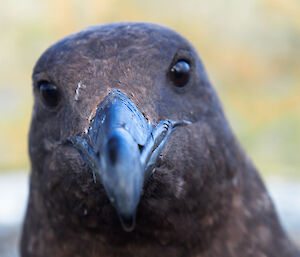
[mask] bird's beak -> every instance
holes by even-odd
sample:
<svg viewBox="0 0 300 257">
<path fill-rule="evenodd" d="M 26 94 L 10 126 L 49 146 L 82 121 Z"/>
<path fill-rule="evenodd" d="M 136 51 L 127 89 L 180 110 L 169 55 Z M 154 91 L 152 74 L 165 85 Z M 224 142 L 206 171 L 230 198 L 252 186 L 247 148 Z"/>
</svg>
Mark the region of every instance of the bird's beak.
<svg viewBox="0 0 300 257">
<path fill-rule="evenodd" d="M 69 138 L 68 141 L 80 151 L 84 158 L 91 168 L 95 177 L 93 178 L 100 178 L 112 205 L 114 206 L 120 218 L 124 230 L 131 231 L 135 228 L 135 215 L 144 181 L 154 170 L 157 159 L 169 135 L 177 126 L 189 123 L 185 121 L 176 122 L 169 120 L 160 121 L 156 126 L 151 125 L 137 108 L 134 103 L 118 90 L 113 90 L 103 101 L 97 108 L 94 118 L 90 124 L 88 132 L 76 137 Z"/>
</svg>

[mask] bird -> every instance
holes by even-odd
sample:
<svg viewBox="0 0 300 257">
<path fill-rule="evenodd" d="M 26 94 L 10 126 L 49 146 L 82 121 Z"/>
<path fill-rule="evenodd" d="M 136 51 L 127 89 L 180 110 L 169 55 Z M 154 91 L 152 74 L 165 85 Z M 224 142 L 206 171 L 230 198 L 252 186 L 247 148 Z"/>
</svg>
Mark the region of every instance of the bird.
<svg viewBox="0 0 300 257">
<path fill-rule="evenodd" d="M 180 34 L 164 26 L 150 23 L 120 22 L 89 27 L 77 33 L 67 36 L 47 49 L 37 61 L 32 74 L 34 102 L 29 138 L 29 151 L 31 167 L 29 200 L 23 226 L 20 250 L 22 257 L 57 256 L 105 257 L 134 256 L 141 257 L 158 256 L 182 257 L 186 256 L 209 257 L 271 256 L 290 257 L 300 256 L 299 252 L 288 237 L 281 224 L 272 201 L 256 168 L 241 146 L 225 116 L 222 105 L 195 48 Z"/>
</svg>

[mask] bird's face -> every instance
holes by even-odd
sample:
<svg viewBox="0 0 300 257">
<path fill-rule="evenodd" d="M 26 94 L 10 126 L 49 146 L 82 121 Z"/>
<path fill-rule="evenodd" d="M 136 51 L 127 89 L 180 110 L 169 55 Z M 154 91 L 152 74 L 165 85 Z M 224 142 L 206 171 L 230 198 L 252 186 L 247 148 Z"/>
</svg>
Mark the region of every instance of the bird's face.
<svg viewBox="0 0 300 257">
<path fill-rule="evenodd" d="M 120 229 L 119 217 L 124 229 L 129 231 L 136 227 L 135 231 L 155 231 L 159 228 L 179 230 L 181 225 L 177 218 L 188 219 L 188 214 L 200 218 L 190 223 L 191 229 L 199 223 L 206 227 L 214 223 L 214 216 L 211 212 L 213 206 L 223 207 L 228 197 L 221 194 L 231 176 L 224 160 L 228 154 L 224 147 L 231 139 L 231 134 L 224 118 L 217 98 L 206 76 L 201 62 L 192 46 L 174 31 L 156 25 L 128 23 L 94 27 L 68 37 L 60 41 L 47 50 L 37 62 L 33 75 L 34 96 L 35 100 L 30 135 L 30 153 L 32 164 L 32 188 L 36 189 L 53 223 L 62 222 L 74 227 L 84 227 L 96 230 L 107 230 Z M 213 185 L 216 189 L 212 195 L 211 191 Z M 220 132 L 219 127 L 226 128 Z M 198 211 L 199 205 L 204 207 Z"/>
</svg>

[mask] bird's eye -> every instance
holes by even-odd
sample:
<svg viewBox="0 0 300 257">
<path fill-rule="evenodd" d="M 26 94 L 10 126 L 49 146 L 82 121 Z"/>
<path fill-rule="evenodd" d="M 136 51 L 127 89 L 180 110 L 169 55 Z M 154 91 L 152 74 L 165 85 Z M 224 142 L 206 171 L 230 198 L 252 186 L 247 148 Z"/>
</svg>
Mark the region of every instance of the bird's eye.
<svg viewBox="0 0 300 257">
<path fill-rule="evenodd" d="M 39 92 L 41 96 L 43 101 L 46 105 L 50 107 L 54 107 L 58 105 L 60 100 L 60 94 L 58 88 L 53 84 L 47 81 L 42 81 L 38 83 Z"/>
<path fill-rule="evenodd" d="M 174 85 L 178 87 L 184 87 L 188 82 L 190 78 L 190 73 L 191 69 L 190 65 L 187 61 L 183 60 L 180 60 L 173 65 L 170 70 L 169 73 L 170 78 Z"/>
</svg>

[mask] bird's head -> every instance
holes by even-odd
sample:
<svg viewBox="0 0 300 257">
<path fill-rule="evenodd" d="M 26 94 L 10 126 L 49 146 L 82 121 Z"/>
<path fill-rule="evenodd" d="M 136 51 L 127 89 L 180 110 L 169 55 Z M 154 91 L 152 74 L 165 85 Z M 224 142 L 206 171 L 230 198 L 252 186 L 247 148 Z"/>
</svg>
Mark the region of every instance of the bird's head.
<svg viewBox="0 0 300 257">
<path fill-rule="evenodd" d="M 127 231 L 134 233 L 164 233 L 183 230 L 183 226 L 189 228 L 189 233 L 200 227 L 204 229 L 217 224 L 222 216 L 217 215 L 227 212 L 230 195 L 224 193 L 227 187 L 232 186 L 231 180 L 233 169 L 229 161 L 233 156 L 230 146 L 234 141 L 215 93 L 209 82 L 201 62 L 194 48 L 180 35 L 162 26 L 139 23 L 118 23 L 102 26 L 92 27 L 65 38 L 52 46 L 40 57 L 33 71 L 34 107 L 30 135 L 30 154 L 32 165 L 32 189 L 43 202 L 49 218 L 53 224 L 64 222 L 64 226 L 77 229 L 82 228 L 94 231 L 122 231 L 122 227 Z"/>
</svg>

